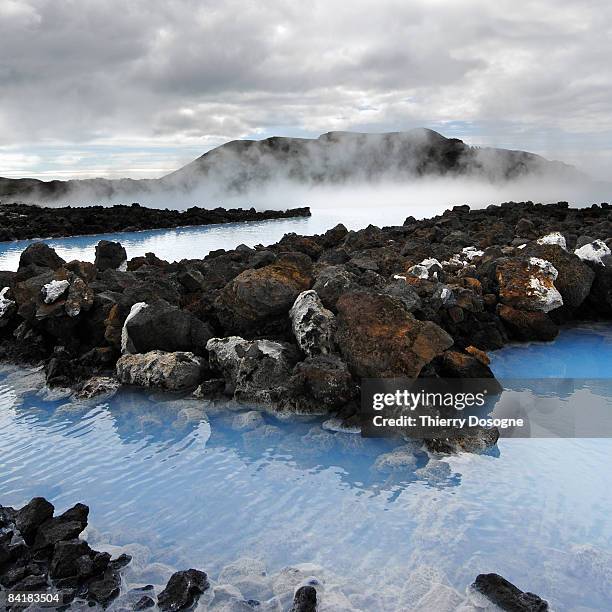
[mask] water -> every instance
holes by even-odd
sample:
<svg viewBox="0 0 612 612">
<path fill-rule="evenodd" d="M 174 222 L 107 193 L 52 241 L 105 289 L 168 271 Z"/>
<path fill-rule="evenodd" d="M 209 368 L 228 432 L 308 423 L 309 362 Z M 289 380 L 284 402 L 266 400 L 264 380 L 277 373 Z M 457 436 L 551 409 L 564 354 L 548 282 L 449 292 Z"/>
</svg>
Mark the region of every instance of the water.
<svg viewBox="0 0 612 612">
<path fill-rule="evenodd" d="M 247 432 L 233 428 L 237 407 L 208 405 L 201 401 L 127 391 L 100 405 L 83 405 L 39 391 L 40 376 L 16 370 L 5 373 L 0 386 L 0 502 L 19 506 L 35 495 L 45 495 L 61 510 L 82 499 L 91 506 L 89 539 L 96 544 L 125 545 L 136 554 L 130 576 L 134 582 L 161 582 L 170 567 L 201 567 L 215 579 L 225 565 L 245 556 L 261 559 L 271 574 L 290 564 L 309 562 L 323 567 L 315 573 L 327 581 L 328 602 L 345 600 L 358 610 L 409 610 L 431 589 L 426 610 L 456 609 L 442 604 L 445 596 L 462 598 L 466 587 L 480 572 L 498 572 L 525 589 L 546 596 L 557 610 L 611 610 L 609 587 L 612 570 L 612 526 L 608 518 L 612 506 L 611 439 L 500 440 L 498 453 L 433 458 L 414 448 L 415 465 L 389 472 L 376 469 L 377 456 L 390 451 L 397 443 L 324 430 L 320 420 L 280 420 L 269 414 L 259 416 L 266 424 Z M 493 367 L 498 377 L 573 376 L 608 377 L 612 360 L 612 328 L 594 326 L 563 331 L 556 343 L 509 347 L 493 355 Z M 244 596 L 265 596 L 265 588 L 244 585 Z M 597 389 L 612 398 L 612 380 Z"/>
<path fill-rule="evenodd" d="M 127 232 L 47 239 L 42 240 L 51 246 L 66 260 L 94 261 L 95 245 L 102 239 L 120 241 L 126 249 L 129 258 L 140 256 L 152 251 L 159 257 L 168 261 L 178 261 L 185 258 L 202 258 L 212 250 L 234 248 L 240 244 L 251 246 L 272 244 L 281 239 L 284 234 L 292 232 L 305 235 L 321 234 L 341 221 L 350 229 L 357 229 L 368 226 L 371 219 L 371 210 L 363 208 L 314 209 L 311 218 L 295 218 L 255 222 L 248 222 L 133 232 Z M 0 270 L 17 270 L 20 253 L 34 240 L 22 240 L 10 242 L 0 242 Z M 380 225 L 401 225 L 410 212 L 406 207 L 385 207 L 374 223 Z"/>
</svg>

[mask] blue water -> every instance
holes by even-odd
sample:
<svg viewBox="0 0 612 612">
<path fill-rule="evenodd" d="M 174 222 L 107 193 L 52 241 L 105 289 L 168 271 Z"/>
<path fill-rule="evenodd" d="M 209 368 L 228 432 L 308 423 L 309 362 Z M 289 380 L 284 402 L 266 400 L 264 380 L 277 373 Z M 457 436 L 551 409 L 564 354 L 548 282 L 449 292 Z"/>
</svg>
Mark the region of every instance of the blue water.
<svg viewBox="0 0 612 612">
<path fill-rule="evenodd" d="M 307 235 L 323 233 L 341 221 L 350 229 L 357 229 L 368 226 L 371 219 L 371 210 L 367 208 L 348 207 L 331 210 L 322 208 L 314 209 L 311 217 L 190 227 L 183 228 L 114 233 L 60 238 L 41 239 L 57 250 L 58 254 L 66 260 L 94 261 L 95 245 L 102 239 L 120 241 L 126 249 L 129 258 L 140 256 L 152 251 L 159 257 L 168 261 L 178 261 L 185 258 L 201 258 L 216 249 L 232 249 L 243 243 L 252 247 L 258 244 L 268 245 L 277 242 L 284 234 L 292 232 Z M 20 253 L 34 240 L 22 240 L 10 242 L 0 242 L 0 270 L 17 270 Z M 376 220 L 377 225 L 401 225 L 410 211 L 403 207 L 385 207 Z"/>
<path fill-rule="evenodd" d="M 612 471 L 612 439 L 500 440 L 498 453 L 432 458 L 416 447 L 411 449 L 415 462 L 394 471 L 377 469 L 377 459 L 399 443 L 324 430 L 320 420 L 281 420 L 264 413 L 259 428 L 245 432 L 232 427 L 237 407 L 126 390 L 103 404 L 91 405 L 46 396 L 38 387 L 38 375 L 17 370 L 4 373 L 0 388 L 0 503 L 19 506 L 35 495 L 46 495 L 60 510 L 81 499 L 91 506 L 90 540 L 146 552 L 148 570 L 137 564 L 130 577 L 136 582 L 153 581 L 159 567 L 202 567 L 215 579 L 225 565 L 245 556 L 261 559 L 272 573 L 291 563 L 318 563 L 332 593 L 340 592 L 354 608 L 330 605 L 329 609 L 404 610 L 416 607 L 416 598 L 432 588 L 438 600 L 448 588 L 462 598 L 466 587 L 480 572 L 498 572 L 525 589 L 544 595 L 559 610 L 612 610 L 609 588 L 612 571 Z M 505 348 L 493 355 L 493 367 L 498 377 L 573 376 L 608 377 L 612 360 L 612 329 L 595 326 L 563 331 L 557 342 Z M 612 398 L 612 380 L 596 389 Z M 455 609 L 429 603 L 424 609 Z"/>
</svg>

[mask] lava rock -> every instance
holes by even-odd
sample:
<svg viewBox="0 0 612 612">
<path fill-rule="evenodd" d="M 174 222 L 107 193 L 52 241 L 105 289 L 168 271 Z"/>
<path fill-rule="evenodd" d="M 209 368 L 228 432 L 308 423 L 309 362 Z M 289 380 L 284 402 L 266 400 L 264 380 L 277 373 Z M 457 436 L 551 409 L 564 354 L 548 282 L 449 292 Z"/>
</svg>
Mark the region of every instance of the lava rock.
<svg viewBox="0 0 612 612">
<path fill-rule="evenodd" d="M 492 573 L 478 575 L 472 586 L 474 590 L 480 593 L 503 610 L 510 612 L 546 612 L 549 608 L 547 601 L 532 593 L 523 591 L 498 574 Z"/>
<path fill-rule="evenodd" d="M 292 329 L 298 345 L 303 352 L 310 357 L 319 354 L 330 354 L 334 348 L 333 336 L 335 329 L 335 318 L 333 313 L 325 308 L 315 291 L 309 290 L 301 293 L 296 299 L 289 313 L 292 324 Z"/>
<path fill-rule="evenodd" d="M 119 243 L 105 240 L 101 240 L 97 245 L 95 249 L 95 258 L 94 265 L 99 271 L 112 270 L 118 270 L 122 264 L 127 261 L 127 254 L 125 248 Z"/>
<path fill-rule="evenodd" d="M 14 520 L 17 528 L 26 542 L 30 545 L 33 543 L 38 529 L 41 525 L 53 517 L 54 511 L 54 506 L 44 498 L 40 497 L 35 497 L 16 513 Z"/>
<path fill-rule="evenodd" d="M 194 569 L 190 569 L 174 573 L 170 578 L 165 588 L 158 596 L 158 607 L 163 612 L 174 612 L 187 609 L 195 605 L 199 598 L 210 586 L 207 577 L 207 573 Z"/>
<path fill-rule="evenodd" d="M 210 325 L 200 320 L 188 311 L 183 310 L 163 300 L 158 300 L 149 304 L 141 305 L 135 305 L 126 320 L 122 332 L 122 348 L 128 353 L 146 353 L 153 350 L 159 350 L 167 352 L 188 351 L 198 354 L 203 354 L 207 341 L 215 335 Z"/>
<path fill-rule="evenodd" d="M 359 292 L 351 292 L 341 296 L 337 304 L 338 311 L 336 341 L 345 360 L 354 374 L 363 377 L 416 377 L 424 366 L 453 344 L 453 339 L 442 329 L 433 322 L 416 320 L 404 307 L 400 301 L 389 296 Z"/>
<path fill-rule="evenodd" d="M 519 310 L 503 304 L 499 304 L 497 308 L 497 313 L 507 329 L 511 338 L 522 341 L 551 341 L 559 334 L 559 328 L 550 318 L 545 312 Z"/>
<path fill-rule="evenodd" d="M 191 352 L 165 352 L 156 350 L 142 354 L 124 355 L 117 361 L 116 368 L 117 377 L 121 383 L 149 387 L 156 387 L 168 390 L 177 390 L 195 387 L 200 382 L 202 370 L 202 361 Z"/>
<path fill-rule="evenodd" d="M 54 249 L 42 242 L 34 242 L 25 249 L 21 254 L 19 261 L 19 268 L 20 270 L 29 266 L 33 266 L 55 270 L 63 266 L 66 262 L 56 253 Z"/>
<path fill-rule="evenodd" d="M 317 606 L 317 594 L 316 589 L 312 586 L 307 585 L 299 587 L 295 594 L 291 611 L 292 612 L 316 612 Z"/>
</svg>

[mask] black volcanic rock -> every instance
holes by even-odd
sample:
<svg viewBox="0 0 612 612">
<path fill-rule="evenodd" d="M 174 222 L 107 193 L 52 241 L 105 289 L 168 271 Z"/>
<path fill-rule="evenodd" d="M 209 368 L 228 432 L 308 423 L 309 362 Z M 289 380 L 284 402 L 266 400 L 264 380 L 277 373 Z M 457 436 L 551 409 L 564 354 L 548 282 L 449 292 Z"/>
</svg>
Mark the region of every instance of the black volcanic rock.
<svg viewBox="0 0 612 612">
<path fill-rule="evenodd" d="M 316 612 L 317 606 L 317 596 L 316 589 L 312 586 L 306 585 L 299 588 L 295 593 L 292 607 L 290 612 Z"/>
<path fill-rule="evenodd" d="M 95 249 L 95 260 L 94 264 L 97 269 L 101 271 L 109 269 L 115 270 L 119 268 L 121 264 L 127 260 L 127 254 L 125 248 L 119 243 L 105 240 L 101 240 L 97 245 Z"/>
<path fill-rule="evenodd" d="M 257 211 L 253 209 L 245 210 L 241 208 L 229 209 L 218 208 L 213 210 L 195 207 L 183 211 L 151 208 L 137 205 L 49 207 L 19 203 L 1 203 L 0 208 L 0 240 L 7 240 L 69 236 L 190 226 L 310 216 L 309 207 L 289 209 L 284 211 L 275 210 Z M 108 241 L 103 241 L 98 267 L 115 269 L 125 258 L 119 260 L 122 247 L 110 246 Z M 45 201 L 60 194 L 49 187 L 50 183 L 41 183 L 37 192 L 41 197 L 28 200 L 35 202 Z M 64 261 L 54 266 L 38 257 L 36 261 L 23 261 L 23 266 L 30 262 L 52 268 L 61 266 Z M 2 185 L 5 180 L 0 178 L 0 198 L 3 198 Z M 70 191 L 67 187 L 59 193 L 65 195 Z M 33 260 L 35 252 L 27 257 Z M 111 255 L 112 248 L 119 250 Z M 21 196 L 27 199 L 27 191 Z"/>
<path fill-rule="evenodd" d="M 194 605 L 202 594 L 209 588 L 209 584 L 206 573 L 195 569 L 190 569 L 174 573 L 170 578 L 165 589 L 158 595 L 158 607 L 163 612 L 174 612 L 187 609 Z"/>
<path fill-rule="evenodd" d="M 549 609 L 548 602 L 533 593 L 520 591 L 520 589 L 498 574 L 493 573 L 489 574 L 479 574 L 471 587 L 485 596 L 493 603 L 503 610 L 509 612 L 545 612 Z"/>
</svg>

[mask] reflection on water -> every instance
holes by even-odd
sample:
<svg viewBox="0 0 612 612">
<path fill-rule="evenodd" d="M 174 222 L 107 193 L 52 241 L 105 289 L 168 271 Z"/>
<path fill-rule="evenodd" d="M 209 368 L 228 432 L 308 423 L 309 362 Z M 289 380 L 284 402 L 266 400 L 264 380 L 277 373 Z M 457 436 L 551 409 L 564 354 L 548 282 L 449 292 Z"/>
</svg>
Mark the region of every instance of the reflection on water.
<svg viewBox="0 0 612 612">
<path fill-rule="evenodd" d="M 605 579 L 612 571 L 612 529 L 608 512 L 612 505 L 611 440 L 501 440 L 498 455 L 430 457 L 419 448 L 327 430 L 320 419 L 279 419 L 270 414 L 246 413 L 245 407 L 126 390 L 103 404 L 83 404 L 40 391 L 40 373 L 6 372 L 0 388 L 0 500 L 19 506 L 34 495 L 46 495 L 60 510 L 80 499 L 91 505 L 91 522 L 110 542 L 146 544 L 154 561 L 180 567 L 203 567 L 214 575 L 224 565 L 244 555 L 261 558 L 273 572 L 290 563 L 314 562 L 333 569 L 344 587 L 354 583 L 356 593 L 367 588 L 396 594 L 403 590 L 408 576 L 426 565 L 434 567 L 460 592 L 478 573 L 496 571 L 523 587 L 548 597 L 559 611 L 578 605 L 605 610 L 609 599 Z M 564 332 L 555 345 L 506 348 L 495 355 L 492 363 L 498 375 L 516 374 L 517 362 L 532 376 L 541 370 L 559 376 L 543 359 L 547 348 L 566 374 L 579 373 L 579 366 L 595 346 L 599 365 L 590 372 L 593 377 L 603 376 L 612 360 L 609 329 L 595 328 Z M 612 395 L 612 383 L 601 379 L 596 393 Z"/>
</svg>

